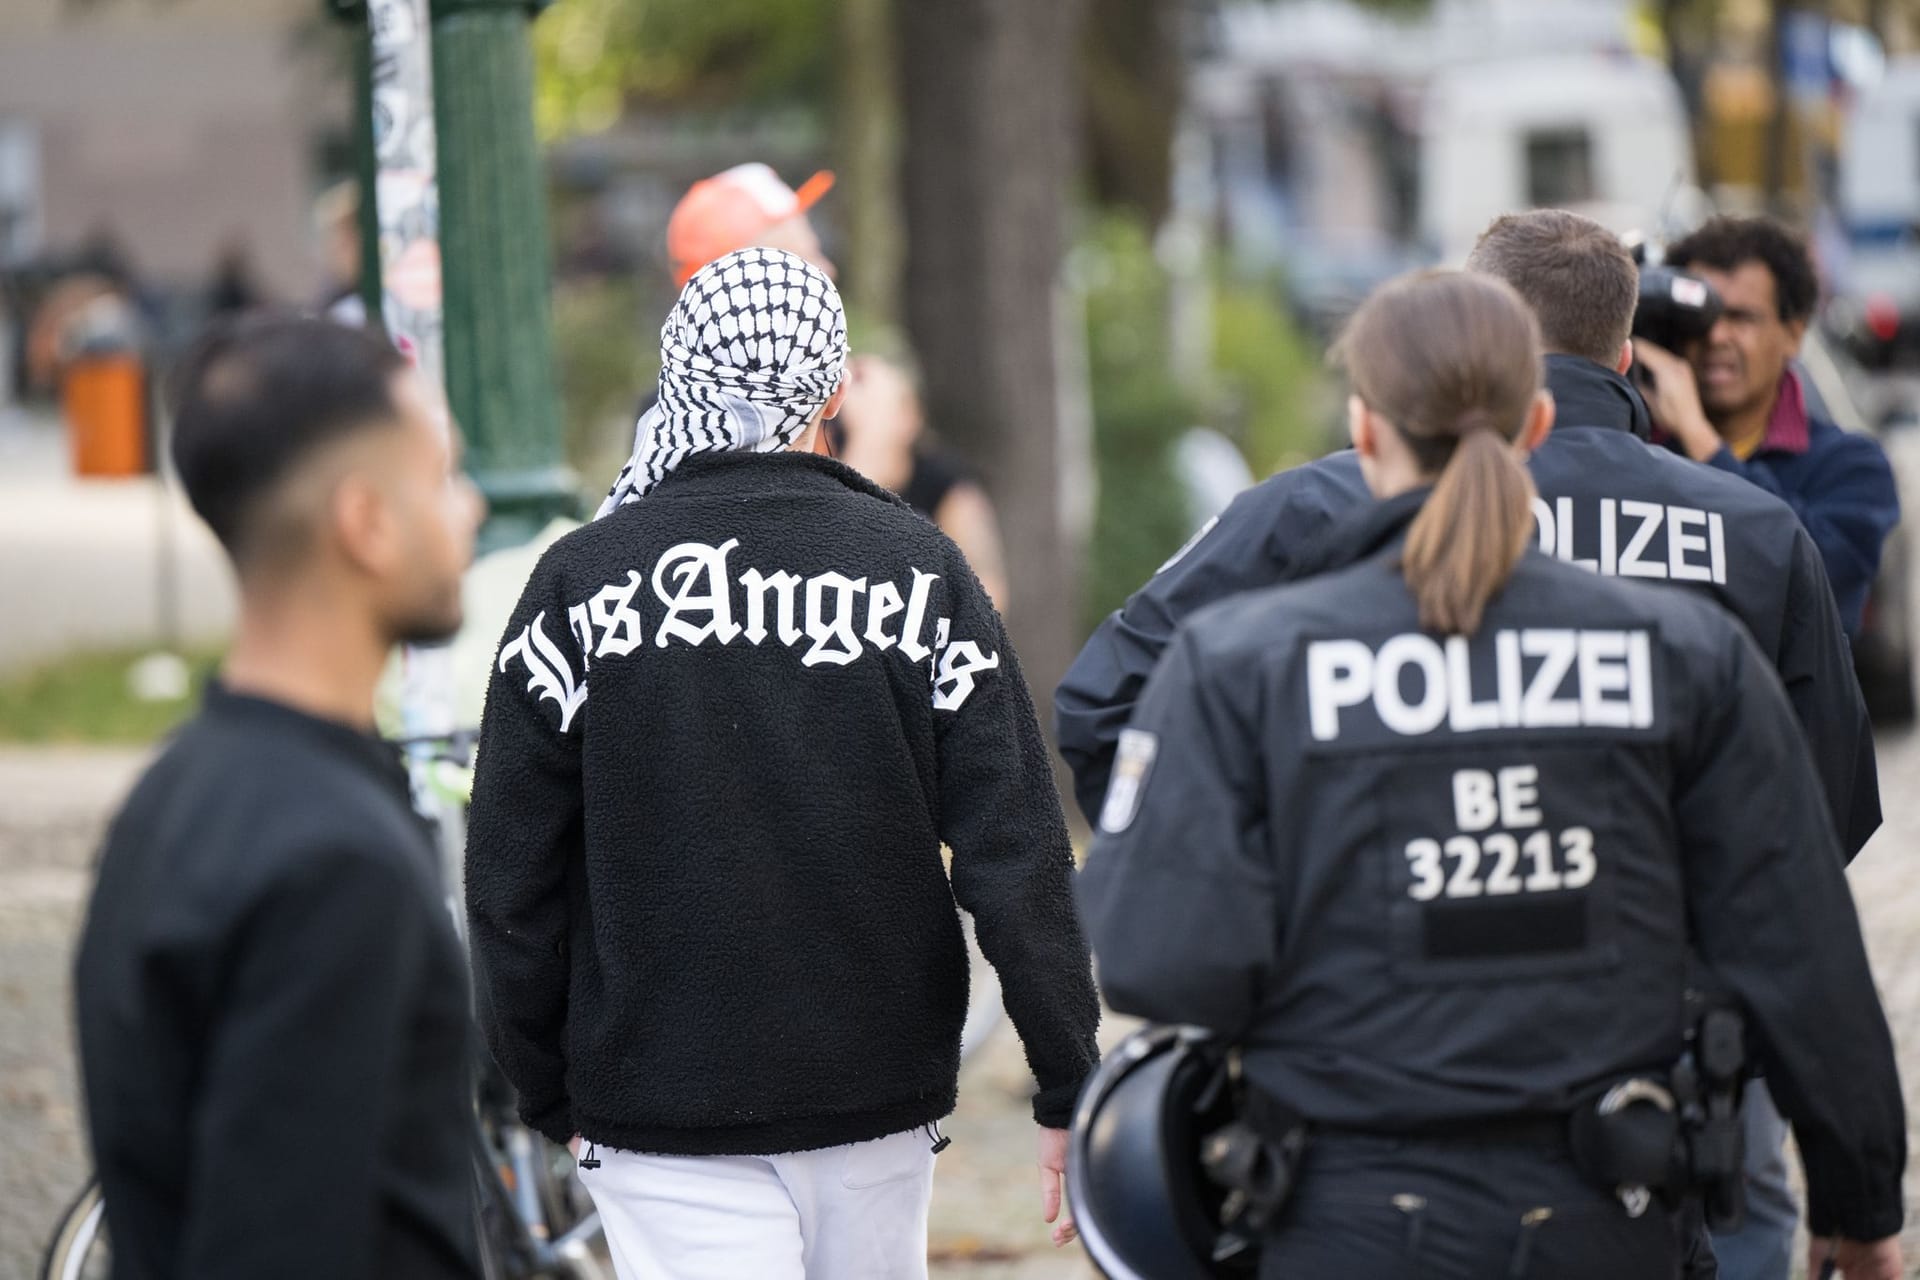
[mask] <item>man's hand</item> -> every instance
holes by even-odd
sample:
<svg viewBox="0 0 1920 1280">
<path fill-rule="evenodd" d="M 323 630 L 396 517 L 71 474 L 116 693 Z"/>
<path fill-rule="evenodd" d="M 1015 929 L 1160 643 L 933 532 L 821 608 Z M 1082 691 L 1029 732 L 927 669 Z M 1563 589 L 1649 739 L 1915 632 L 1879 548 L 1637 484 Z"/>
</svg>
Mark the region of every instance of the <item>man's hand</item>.
<svg viewBox="0 0 1920 1280">
<path fill-rule="evenodd" d="M 1822 1268 L 1831 1258 L 1843 1280 L 1902 1280 L 1903 1263 L 1899 1237 L 1891 1236 L 1877 1241 L 1865 1242 L 1842 1239 L 1814 1239 L 1809 1242 L 1808 1280 L 1818 1280 L 1823 1274 Z"/>
<path fill-rule="evenodd" d="M 1706 417 L 1700 398 L 1693 369 L 1687 361 L 1659 346 L 1643 339 L 1634 339 L 1634 359 L 1652 375 L 1653 387 L 1639 385 L 1656 425 L 1678 438 L 1690 458 L 1703 463 L 1719 451 L 1723 442 Z"/>
<path fill-rule="evenodd" d="M 1070 1210 L 1063 1211 L 1064 1178 L 1069 1135 L 1066 1129 L 1041 1128 L 1039 1136 L 1039 1157 L 1044 1222 L 1053 1224 L 1052 1241 L 1057 1248 L 1077 1239 L 1077 1229 L 1072 1219 Z"/>
<path fill-rule="evenodd" d="M 567 1146 L 568 1151 L 577 1161 L 582 1143 L 582 1138 L 579 1133 L 575 1133 L 568 1141 Z"/>
</svg>

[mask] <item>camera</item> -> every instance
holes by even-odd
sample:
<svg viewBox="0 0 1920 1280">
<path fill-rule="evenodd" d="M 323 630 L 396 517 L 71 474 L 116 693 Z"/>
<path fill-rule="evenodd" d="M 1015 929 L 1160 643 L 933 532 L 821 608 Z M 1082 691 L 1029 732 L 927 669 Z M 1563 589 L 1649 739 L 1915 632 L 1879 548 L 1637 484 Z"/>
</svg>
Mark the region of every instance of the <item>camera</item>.
<svg viewBox="0 0 1920 1280">
<path fill-rule="evenodd" d="M 1663 264 L 1644 264 L 1640 267 L 1638 300 L 1632 323 L 1632 334 L 1677 354 L 1683 353 L 1687 344 L 1705 338 L 1725 308 L 1719 294 L 1704 280 Z"/>
<path fill-rule="evenodd" d="M 1638 297 L 1631 328 L 1632 337 L 1645 340 L 1675 354 L 1684 356 L 1688 344 L 1705 338 L 1724 310 L 1723 300 L 1706 280 L 1669 266 L 1660 260 L 1660 249 L 1635 234 L 1627 236 L 1627 243 L 1638 269 Z M 1644 391 L 1653 389 L 1653 374 L 1638 361 L 1631 368 L 1631 377 Z"/>
</svg>

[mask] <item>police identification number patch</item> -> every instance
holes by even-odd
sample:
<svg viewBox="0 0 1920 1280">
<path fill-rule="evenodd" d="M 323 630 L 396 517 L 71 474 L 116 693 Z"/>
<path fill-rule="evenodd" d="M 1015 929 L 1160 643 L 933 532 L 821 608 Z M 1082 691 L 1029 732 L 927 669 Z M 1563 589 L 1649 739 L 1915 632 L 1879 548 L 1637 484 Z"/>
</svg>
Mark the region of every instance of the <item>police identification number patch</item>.
<svg viewBox="0 0 1920 1280">
<path fill-rule="evenodd" d="M 1141 795 L 1157 751 L 1157 735 L 1141 730 L 1125 729 L 1120 736 L 1108 791 L 1101 810 L 1099 826 L 1105 833 L 1116 834 L 1127 830 L 1136 815 Z"/>
</svg>

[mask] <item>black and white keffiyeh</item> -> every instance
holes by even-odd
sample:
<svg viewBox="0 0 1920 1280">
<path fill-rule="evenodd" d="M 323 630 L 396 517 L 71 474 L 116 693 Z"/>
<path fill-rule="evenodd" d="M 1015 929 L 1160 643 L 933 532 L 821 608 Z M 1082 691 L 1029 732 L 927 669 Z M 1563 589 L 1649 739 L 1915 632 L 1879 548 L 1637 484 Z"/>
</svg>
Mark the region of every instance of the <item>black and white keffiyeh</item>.
<svg viewBox="0 0 1920 1280">
<path fill-rule="evenodd" d="M 832 280 L 801 258 L 784 250 L 748 247 L 715 260 L 691 277 L 662 328 L 658 401 L 638 420 L 633 453 L 597 512 L 596 519 L 642 497 L 690 455 L 728 451 L 774 452 L 791 446 L 840 384 L 847 358 L 846 324 L 841 301 Z"/>
</svg>

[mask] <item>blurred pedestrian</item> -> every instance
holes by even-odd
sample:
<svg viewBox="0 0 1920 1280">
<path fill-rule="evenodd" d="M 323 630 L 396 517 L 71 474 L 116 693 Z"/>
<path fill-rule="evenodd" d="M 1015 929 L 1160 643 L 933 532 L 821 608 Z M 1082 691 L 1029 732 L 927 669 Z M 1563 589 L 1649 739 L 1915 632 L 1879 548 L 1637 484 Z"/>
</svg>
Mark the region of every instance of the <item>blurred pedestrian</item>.
<svg viewBox="0 0 1920 1280">
<path fill-rule="evenodd" d="M 226 315 L 254 308 L 266 299 L 258 282 L 250 251 L 244 239 L 236 237 L 228 241 L 221 250 L 208 289 L 207 302 L 209 313 L 214 316 Z"/>
<path fill-rule="evenodd" d="M 939 1123 L 954 1107 L 970 966 L 957 906 L 971 913 L 1036 1077 L 1043 1217 L 1067 1240 L 1059 1193 L 1071 1106 L 1096 1057 L 1097 1000 L 1071 897 L 1072 852 L 1031 698 L 1001 622 L 954 544 L 856 471 L 813 451 L 821 424 L 842 406 L 846 331 L 838 294 L 823 273 L 789 252 L 748 248 L 709 264 L 692 278 L 663 329 L 660 396 L 600 517 L 545 553 L 504 635 L 482 725 L 468 846 L 467 899 L 489 1040 L 531 1126 L 576 1150 L 623 1280 L 909 1280 L 926 1275 L 926 1230 Z"/>
<path fill-rule="evenodd" d="M 469 1081 L 469 982 L 431 843 L 409 807 L 406 779 L 393 752 L 371 735 L 373 688 L 393 644 L 443 639 L 460 625 L 460 583 L 480 514 L 443 413 L 395 350 L 367 334 L 315 319 L 251 315 L 221 323 L 181 366 L 173 454 L 187 496 L 225 547 L 240 580 L 241 612 L 231 650 L 201 709 L 142 779 L 110 829 L 74 972 L 79 1042 L 91 1136 L 120 1280 L 476 1276 Z"/>
<path fill-rule="evenodd" d="M 990 498 L 958 459 L 926 438 L 924 408 L 912 373 L 898 363 L 876 355 L 860 355 L 848 362 L 845 399 L 838 417 L 827 427 L 834 455 L 883 488 L 892 491 L 948 535 L 962 551 L 990 597 L 1004 611 L 1006 596 L 1004 563 L 996 513 Z"/>
<path fill-rule="evenodd" d="M 1723 216 L 1712 219 L 1668 249 L 1667 263 L 1703 277 L 1720 294 L 1726 309 L 1706 338 L 1685 352 L 1671 353 L 1643 340 L 1635 343 L 1636 358 L 1654 375 L 1648 401 L 1654 420 L 1688 456 L 1748 480 L 1790 504 L 1819 548 L 1847 633 L 1857 634 L 1887 536 L 1899 521 L 1899 500 L 1889 460 L 1877 441 L 1810 414 L 1800 375 L 1793 367 L 1818 300 L 1818 277 L 1805 243 L 1773 219 Z"/>
<path fill-rule="evenodd" d="M 702 266 L 730 252 L 751 246 L 778 249 L 794 253 L 832 278 L 837 274 L 833 263 L 828 259 L 807 213 L 834 185 L 834 175 L 828 171 L 815 172 L 797 191 L 789 186 L 768 166 L 759 162 L 739 165 L 694 184 L 671 212 L 667 230 L 667 248 L 676 288 L 682 288 Z"/>
</svg>

